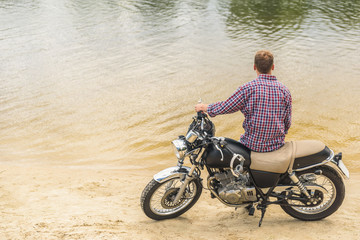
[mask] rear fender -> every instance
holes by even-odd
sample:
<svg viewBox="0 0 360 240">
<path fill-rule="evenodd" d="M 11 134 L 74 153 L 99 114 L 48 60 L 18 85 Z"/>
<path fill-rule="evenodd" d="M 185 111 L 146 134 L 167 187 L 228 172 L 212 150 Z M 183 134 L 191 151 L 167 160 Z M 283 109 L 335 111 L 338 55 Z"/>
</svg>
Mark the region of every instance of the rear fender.
<svg viewBox="0 0 360 240">
<path fill-rule="evenodd" d="M 347 168 L 341 160 L 338 162 L 334 161 L 336 160 L 332 160 L 326 165 L 332 168 L 338 172 L 340 176 L 341 176 L 345 179 L 349 179 L 350 177 L 350 176 L 349 172 Z"/>
</svg>

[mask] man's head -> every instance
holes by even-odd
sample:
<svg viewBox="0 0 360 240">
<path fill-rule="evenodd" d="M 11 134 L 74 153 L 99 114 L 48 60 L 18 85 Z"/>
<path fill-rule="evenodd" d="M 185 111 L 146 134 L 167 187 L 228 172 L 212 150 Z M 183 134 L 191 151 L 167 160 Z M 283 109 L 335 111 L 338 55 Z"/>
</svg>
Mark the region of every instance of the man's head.
<svg viewBox="0 0 360 240">
<path fill-rule="evenodd" d="M 258 74 L 271 74 L 271 71 L 274 70 L 274 65 L 273 60 L 274 58 L 271 52 L 266 50 L 260 50 L 255 54 L 254 65 L 254 70 L 256 70 Z"/>
</svg>

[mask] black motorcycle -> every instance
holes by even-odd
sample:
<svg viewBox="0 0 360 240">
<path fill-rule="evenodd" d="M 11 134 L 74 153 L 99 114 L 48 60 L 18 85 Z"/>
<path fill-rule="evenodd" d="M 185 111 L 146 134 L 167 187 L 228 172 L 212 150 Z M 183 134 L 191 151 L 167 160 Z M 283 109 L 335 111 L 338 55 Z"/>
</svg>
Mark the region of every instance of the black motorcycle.
<svg viewBox="0 0 360 240">
<path fill-rule="evenodd" d="M 310 140 L 289 142 L 276 151 L 264 153 L 252 152 L 245 148 L 237 141 L 227 138 L 215 137 L 215 127 L 206 114 L 200 112 L 193 119 L 186 136 L 181 136 L 172 142 L 178 161 L 177 167 L 171 167 L 157 173 L 144 189 L 141 196 L 141 206 L 145 214 L 150 218 L 160 220 L 174 218 L 186 212 L 196 203 L 202 193 L 203 183 L 200 172 L 205 169 L 209 172 L 206 185 L 211 194 L 211 198 L 216 198 L 225 205 L 237 208 L 244 205 L 251 216 L 256 209 L 261 210 L 260 227 L 268 205 L 279 204 L 283 210 L 292 217 L 307 221 L 320 220 L 334 213 L 342 204 L 345 194 L 345 187 L 343 181 L 343 177 L 349 178 L 349 172 L 343 162 L 341 153 L 335 155 L 333 151 L 319 141 Z M 183 165 L 185 158 L 188 158 L 192 166 L 188 167 Z"/>
</svg>

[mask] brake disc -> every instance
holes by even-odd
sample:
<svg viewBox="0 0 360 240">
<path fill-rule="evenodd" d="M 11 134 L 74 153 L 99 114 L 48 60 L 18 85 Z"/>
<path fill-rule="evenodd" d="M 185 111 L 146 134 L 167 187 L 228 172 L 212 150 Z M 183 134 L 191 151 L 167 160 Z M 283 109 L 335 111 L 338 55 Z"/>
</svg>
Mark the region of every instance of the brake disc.
<svg viewBox="0 0 360 240">
<path fill-rule="evenodd" d="M 185 198 L 183 197 L 176 203 L 174 203 L 174 200 L 179 190 L 179 188 L 171 188 L 167 190 L 161 200 L 161 206 L 166 209 L 171 209 L 180 205 L 184 202 Z"/>
</svg>

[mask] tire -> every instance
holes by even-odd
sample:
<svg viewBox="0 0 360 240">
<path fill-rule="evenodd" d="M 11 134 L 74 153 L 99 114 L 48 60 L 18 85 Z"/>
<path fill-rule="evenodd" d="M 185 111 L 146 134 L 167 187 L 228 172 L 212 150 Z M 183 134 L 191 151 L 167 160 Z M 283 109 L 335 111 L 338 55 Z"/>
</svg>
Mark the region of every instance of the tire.
<svg viewBox="0 0 360 240">
<path fill-rule="evenodd" d="M 305 221 L 313 221 L 320 220 L 329 216 L 335 212 L 341 205 L 344 199 L 345 193 L 345 187 L 342 179 L 340 175 L 332 168 L 324 165 L 317 168 L 307 170 L 300 172 L 296 174 L 299 179 L 306 174 L 313 173 L 317 170 L 321 170 L 323 174 L 319 175 L 315 175 L 317 183 L 321 183 L 319 184 L 328 189 L 328 193 L 324 195 L 323 194 L 319 195 L 321 200 L 319 204 L 313 207 L 309 207 L 302 203 L 305 207 L 298 207 L 282 205 L 281 207 L 286 213 L 295 218 Z M 301 202 L 297 201 L 292 204 L 301 204 Z M 306 182 L 302 183 L 306 186 Z M 326 200 L 327 196 L 330 199 Z M 293 203 L 288 201 L 289 204 Z"/>
<path fill-rule="evenodd" d="M 178 204 L 174 204 L 171 200 L 176 196 L 177 192 L 180 188 L 181 182 L 179 178 L 174 178 L 161 183 L 160 183 L 152 179 L 145 188 L 142 193 L 140 201 L 142 209 L 147 216 L 152 219 L 157 220 L 161 220 L 174 218 L 179 216 L 184 213 L 188 210 L 196 203 L 200 196 L 202 192 L 202 185 L 199 179 L 195 179 L 190 181 L 183 195 Z"/>
</svg>

